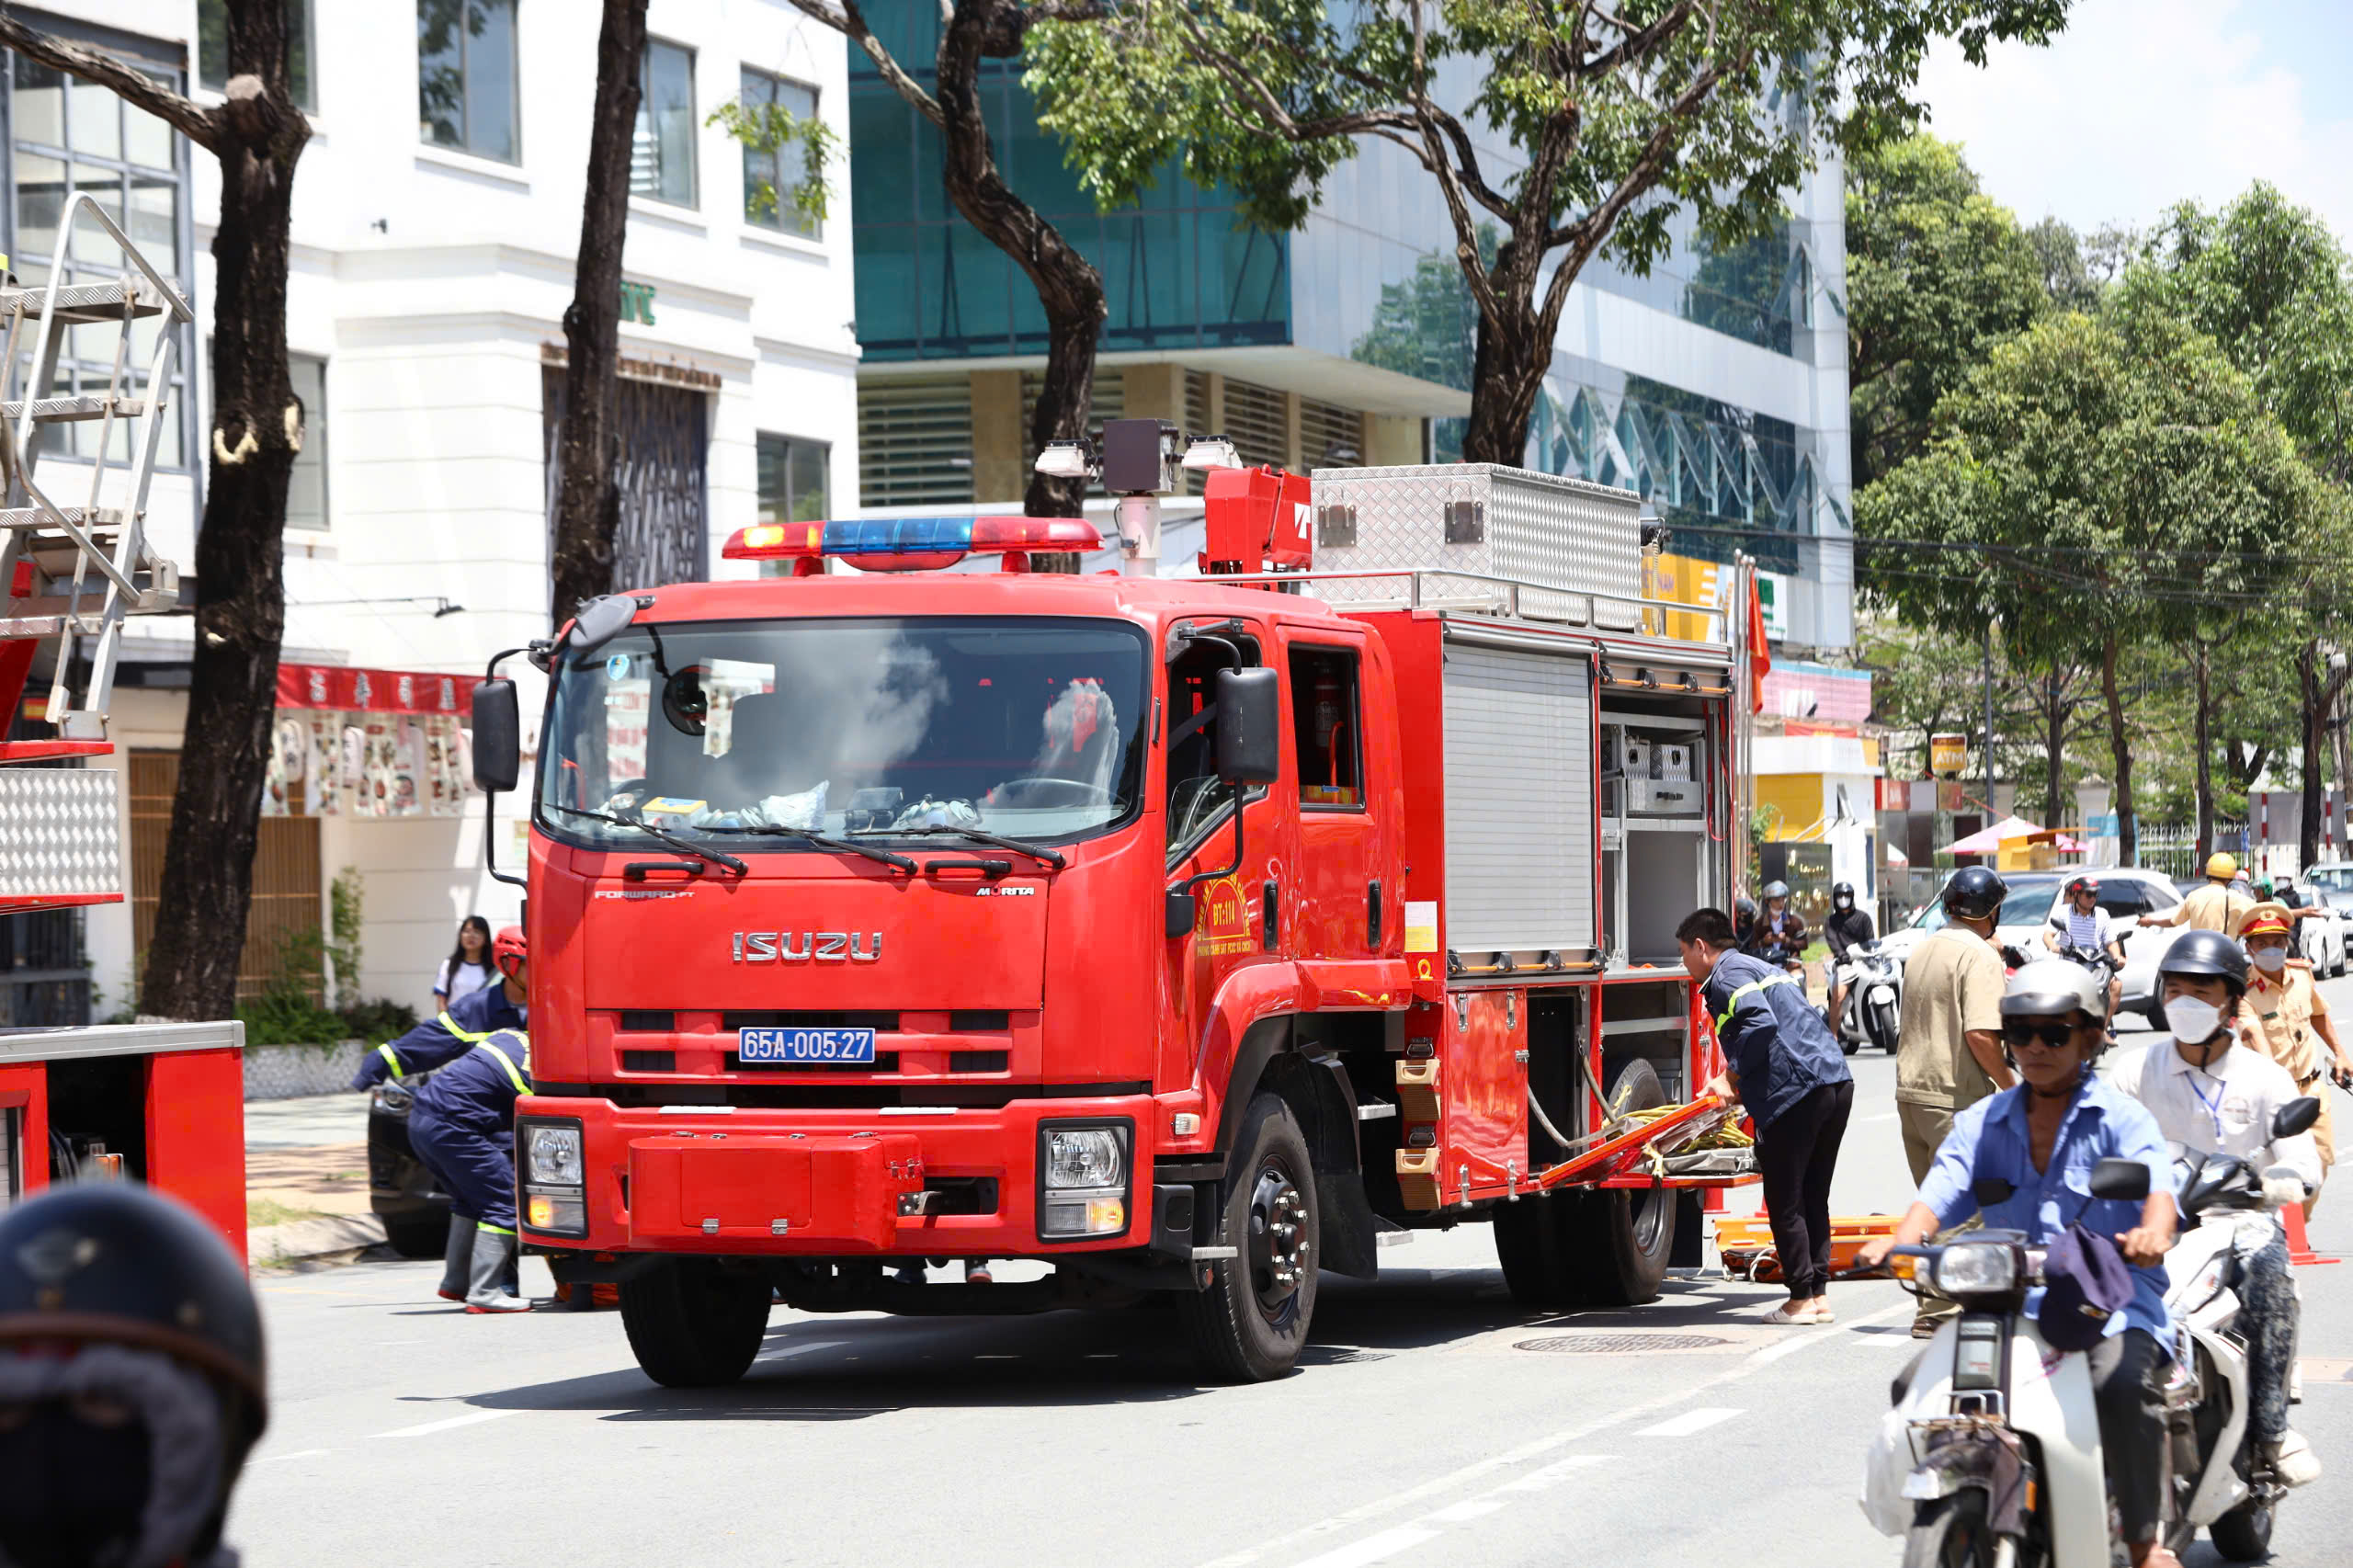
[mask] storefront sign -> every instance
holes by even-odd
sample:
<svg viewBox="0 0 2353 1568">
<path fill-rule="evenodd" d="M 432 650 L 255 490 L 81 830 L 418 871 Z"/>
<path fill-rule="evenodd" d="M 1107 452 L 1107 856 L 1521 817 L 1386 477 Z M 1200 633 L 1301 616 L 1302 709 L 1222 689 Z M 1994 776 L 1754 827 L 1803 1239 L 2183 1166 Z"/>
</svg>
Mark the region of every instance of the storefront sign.
<svg viewBox="0 0 2353 1568">
<path fill-rule="evenodd" d="M 470 747 L 460 716 L 469 712 L 476 677 L 437 673 L 282 664 L 278 673 L 278 710 L 262 806 L 262 814 L 390 818 L 461 815 L 471 789 Z"/>
<path fill-rule="evenodd" d="M 620 319 L 624 321 L 633 320 L 649 326 L 654 325 L 654 304 L 656 291 L 654 285 L 624 281 L 620 284 Z"/>
<path fill-rule="evenodd" d="M 1940 733 L 1930 736 L 1930 765 L 1932 773 L 1940 778 L 1949 778 L 1958 777 L 1967 770 L 1968 746 L 1965 735 L 1954 733 Z"/>
</svg>

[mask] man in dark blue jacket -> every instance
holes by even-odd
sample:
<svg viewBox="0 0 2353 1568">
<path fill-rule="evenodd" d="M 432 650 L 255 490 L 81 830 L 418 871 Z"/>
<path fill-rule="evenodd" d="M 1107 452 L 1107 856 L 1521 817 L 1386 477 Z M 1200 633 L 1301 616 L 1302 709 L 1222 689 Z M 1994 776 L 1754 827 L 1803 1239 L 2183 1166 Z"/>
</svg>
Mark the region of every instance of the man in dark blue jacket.
<svg viewBox="0 0 2353 1568">
<path fill-rule="evenodd" d="M 1727 1104 L 1736 1096 L 1755 1122 L 1764 1200 L 1790 1299 L 1766 1321 L 1789 1326 L 1832 1322 L 1824 1295 L 1832 1252 L 1828 1201 L 1837 1154 L 1851 1108 L 1853 1086 L 1843 1051 L 1797 976 L 1771 962 L 1737 950 L 1733 925 L 1722 912 L 1711 908 L 1695 911 L 1679 924 L 1676 936 L 1686 971 L 1701 983 L 1702 998 L 1729 1065 L 1706 1092 Z"/>
<path fill-rule="evenodd" d="M 438 1070 L 416 1086 L 407 1126 L 411 1147 L 452 1200 L 444 1276 L 438 1293 L 476 1313 L 529 1311 L 529 1303 L 506 1290 L 517 1253 L 513 1134 L 516 1100 L 530 1090 L 527 1019 L 528 949 L 521 929 L 509 926 L 494 941 L 493 957 L 504 982 L 460 998 L 437 1017 L 381 1049 L 364 1062 L 352 1085 L 362 1090 L 383 1079 Z"/>
</svg>

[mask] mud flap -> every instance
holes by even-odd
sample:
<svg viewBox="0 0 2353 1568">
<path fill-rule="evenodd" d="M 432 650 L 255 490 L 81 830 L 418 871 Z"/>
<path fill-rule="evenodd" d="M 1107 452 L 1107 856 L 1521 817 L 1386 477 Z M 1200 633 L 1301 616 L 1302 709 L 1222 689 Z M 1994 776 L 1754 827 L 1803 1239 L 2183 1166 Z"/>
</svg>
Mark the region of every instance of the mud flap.
<svg viewBox="0 0 2353 1568">
<path fill-rule="evenodd" d="M 1375 1217 L 1370 1205 L 1361 1171 L 1329 1172 L 1319 1169 L 1315 1174 L 1319 1207 L 1322 1256 L 1320 1266 L 1326 1271 L 1355 1278 L 1374 1278 L 1379 1271 Z"/>
</svg>

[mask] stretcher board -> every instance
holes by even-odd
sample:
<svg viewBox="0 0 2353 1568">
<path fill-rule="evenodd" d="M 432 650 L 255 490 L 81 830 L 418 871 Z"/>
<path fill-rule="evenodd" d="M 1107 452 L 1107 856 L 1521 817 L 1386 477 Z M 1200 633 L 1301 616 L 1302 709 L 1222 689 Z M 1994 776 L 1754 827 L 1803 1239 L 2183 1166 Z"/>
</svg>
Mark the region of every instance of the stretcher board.
<svg viewBox="0 0 2353 1568">
<path fill-rule="evenodd" d="M 1657 1173 L 1654 1152 L 1669 1153 L 1712 1131 L 1733 1113 L 1711 1100 L 1702 1099 L 1678 1107 L 1609 1137 L 1568 1160 L 1537 1174 L 1536 1187 L 1546 1190 L 1567 1186 L 1620 1188 L 1705 1188 L 1745 1185 L 1759 1179 L 1754 1173 L 1676 1175 Z"/>
<path fill-rule="evenodd" d="M 1726 1276 L 1758 1283 L 1779 1283 L 1783 1278 L 1769 1222 L 1764 1216 L 1719 1216 L 1715 1221 L 1715 1240 Z M 1893 1234 L 1900 1217 L 1893 1215 L 1832 1218 L 1832 1279 L 1887 1277 L 1888 1269 L 1862 1270 L 1855 1267 L 1856 1255 L 1869 1240 Z"/>
</svg>

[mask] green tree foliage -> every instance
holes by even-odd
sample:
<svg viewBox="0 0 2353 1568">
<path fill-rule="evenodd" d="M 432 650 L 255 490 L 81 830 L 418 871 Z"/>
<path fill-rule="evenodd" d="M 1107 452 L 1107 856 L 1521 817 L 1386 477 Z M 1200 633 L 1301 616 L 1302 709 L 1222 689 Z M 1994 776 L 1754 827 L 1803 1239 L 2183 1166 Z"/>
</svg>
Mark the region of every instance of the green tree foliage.
<svg viewBox="0 0 2353 1568">
<path fill-rule="evenodd" d="M 746 198 L 751 215 L 766 217 L 786 206 L 811 223 L 822 223 L 827 217 L 833 190 L 828 172 L 842 161 L 841 138 L 818 115 L 798 116 L 776 102 L 747 102 L 740 96 L 722 104 L 707 118 L 706 124 L 722 126 L 733 140 L 752 153 L 767 154 L 776 170 L 796 169 L 798 175 L 781 190 L 771 178 L 758 177 Z"/>
<path fill-rule="evenodd" d="M 1401 147 L 1434 179 L 1454 233 L 1453 254 L 1479 313 L 1466 455 L 1480 460 L 1519 460 L 1571 283 L 1599 255 L 1643 271 L 1666 255 L 1680 213 L 1712 248 L 1728 251 L 1773 225 L 1783 199 L 1833 142 L 1855 152 L 1915 119 L 1914 84 L 1928 45 L 1949 36 L 1976 62 L 1994 39 L 2044 39 L 2063 21 L 2067 0 L 1688 0 L 1523 5 L 1489 0 L 1405 0 L 1392 6 L 1330 6 L 1322 0 L 1109 0 L 1101 17 L 1034 28 L 1027 80 L 1088 186 L 1109 205 L 1135 200 L 1171 156 L 1199 183 L 1233 186 L 1252 220 L 1278 229 L 1302 223 L 1330 174 L 1372 139 Z M 1492 222 L 1505 236 L 1490 260 L 1481 255 L 1476 231 Z"/>
<path fill-rule="evenodd" d="M 2009 210 L 1984 195 L 1957 146 L 1919 133 L 1865 152 L 1849 165 L 1846 201 L 1853 478 L 1859 489 L 1926 447 L 1938 402 L 1962 382 L 1995 344 L 2045 314 L 2055 292 L 2065 291 L 2065 308 L 2086 308 L 2089 288 L 2071 232 L 2052 224 L 2030 237 Z"/>
</svg>

